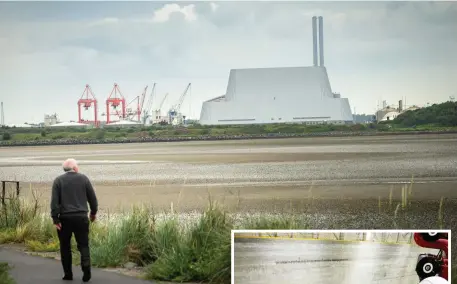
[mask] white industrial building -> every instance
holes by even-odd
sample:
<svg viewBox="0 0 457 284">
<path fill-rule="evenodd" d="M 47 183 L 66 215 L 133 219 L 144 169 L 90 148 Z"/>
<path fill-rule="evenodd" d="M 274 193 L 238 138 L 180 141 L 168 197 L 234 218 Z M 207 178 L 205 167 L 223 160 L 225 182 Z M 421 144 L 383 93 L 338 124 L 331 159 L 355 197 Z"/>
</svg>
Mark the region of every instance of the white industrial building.
<svg viewBox="0 0 457 284">
<path fill-rule="evenodd" d="M 120 120 L 112 123 L 106 124 L 102 127 L 140 127 L 144 125 L 142 122 L 135 121 L 129 120 Z"/>
<path fill-rule="evenodd" d="M 314 66 L 304 67 L 263 68 L 245 69 L 235 69 L 230 71 L 226 94 L 204 102 L 202 106 L 200 117 L 200 123 L 204 125 L 229 124 L 254 124 L 277 123 L 297 123 L 318 124 L 325 123 L 340 124 L 353 123 L 353 118 L 348 98 L 341 98 L 339 94 L 332 92 L 326 68 L 324 67 L 322 22 L 322 17 L 319 17 L 319 65 L 317 51 L 318 47 L 317 38 L 317 18 L 313 16 L 313 36 Z"/>
<path fill-rule="evenodd" d="M 398 105 L 399 106 L 391 105 L 387 105 L 387 101 L 383 100 L 383 108 L 377 111 L 376 114 L 376 118 L 377 122 L 385 121 L 389 121 L 393 120 L 399 116 L 399 115 L 408 111 L 413 111 L 421 108 L 415 105 L 414 105 L 407 108 L 403 105 L 403 100 L 399 100 Z"/>
<path fill-rule="evenodd" d="M 49 126 L 55 125 L 55 124 L 59 123 L 57 116 L 57 114 L 53 114 L 51 115 L 45 114 L 44 117 L 44 126 L 48 127 Z"/>
<path fill-rule="evenodd" d="M 59 122 L 55 124 L 49 125 L 49 127 L 58 128 L 65 128 L 69 127 L 78 128 L 87 128 L 91 126 L 87 124 L 70 121 L 71 122 Z"/>
</svg>

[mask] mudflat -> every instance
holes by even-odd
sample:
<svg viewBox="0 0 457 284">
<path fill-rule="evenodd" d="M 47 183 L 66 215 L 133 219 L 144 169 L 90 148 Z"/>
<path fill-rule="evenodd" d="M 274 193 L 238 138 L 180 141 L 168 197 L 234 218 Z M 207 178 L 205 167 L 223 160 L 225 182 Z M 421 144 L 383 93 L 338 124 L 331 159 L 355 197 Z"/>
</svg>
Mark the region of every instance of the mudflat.
<svg viewBox="0 0 457 284">
<path fill-rule="evenodd" d="M 453 207 L 457 209 L 457 134 L 444 134 L 440 135 L 412 135 L 369 137 L 329 137 L 228 141 L 211 141 L 123 144 L 54 146 L 0 148 L 0 162 L 1 180 L 21 180 L 22 195 L 31 196 L 30 187 L 38 193 L 43 204 L 48 204 L 52 180 L 62 172 L 61 164 L 64 159 L 70 157 L 78 159 L 82 172 L 90 177 L 96 188 L 102 211 L 113 211 L 137 204 L 148 204 L 159 210 L 169 210 L 173 202 L 173 208 L 184 212 L 203 209 L 207 206 L 209 197 L 219 202 L 232 212 L 285 212 L 289 211 L 325 215 L 346 215 L 360 221 L 345 223 L 349 226 L 373 226 L 374 221 L 363 223 L 369 214 L 379 214 L 392 215 L 401 199 L 403 186 L 408 186 L 408 204 L 411 200 L 411 218 L 417 220 L 417 225 L 432 227 L 436 225 L 440 202 L 446 224 L 456 219 Z M 323 227 L 341 225 L 321 223 Z M 387 221 L 375 224 L 387 226 Z M 408 226 L 415 226 L 410 221 Z"/>
</svg>

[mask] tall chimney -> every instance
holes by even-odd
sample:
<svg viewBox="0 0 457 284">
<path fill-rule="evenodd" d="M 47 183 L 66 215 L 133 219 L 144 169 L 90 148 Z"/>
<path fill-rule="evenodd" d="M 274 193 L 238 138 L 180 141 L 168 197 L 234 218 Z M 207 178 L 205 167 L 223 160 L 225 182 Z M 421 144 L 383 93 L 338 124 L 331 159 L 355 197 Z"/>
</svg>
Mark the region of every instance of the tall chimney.
<svg viewBox="0 0 457 284">
<path fill-rule="evenodd" d="M 1 112 L 0 116 L 1 116 L 0 126 L 4 126 L 4 113 L 3 102 L 1 102 L 1 107 L 0 112 Z"/>
<path fill-rule="evenodd" d="M 317 18 L 318 17 L 314 16 L 312 18 L 313 40 L 313 64 L 314 66 L 318 66 L 318 44 L 317 25 Z"/>
<path fill-rule="evenodd" d="M 319 62 L 319 66 L 324 66 L 324 53 L 323 36 L 323 17 L 321 16 L 318 17 L 319 29 L 319 56 L 320 60 Z"/>
</svg>

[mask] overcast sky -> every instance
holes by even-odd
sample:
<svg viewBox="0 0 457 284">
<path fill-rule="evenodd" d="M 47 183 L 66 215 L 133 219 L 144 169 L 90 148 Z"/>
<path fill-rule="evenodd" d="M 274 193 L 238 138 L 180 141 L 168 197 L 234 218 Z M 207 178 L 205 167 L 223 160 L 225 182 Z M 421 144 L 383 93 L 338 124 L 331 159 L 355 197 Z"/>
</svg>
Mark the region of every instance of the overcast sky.
<svg viewBox="0 0 457 284">
<path fill-rule="evenodd" d="M 222 2 L 0 2 L 0 100 L 4 102 L 6 123 L 41 122 L 45 113 L 57 113 L 62 121 L 77 120 L 77 102 L 88 82 L 102 106 L 116 81 L 128 102 L 141 93 L 145 86 L 157 82 L 156 107 L 166 92 L 170 93 L 165 108 L 176 102 L 188 83 L 192 83 L 191 93 L 185 100 L 181 110 L 198 119 L 202 101 L 225 94 L 230 68 L 312 66 L 312 40 L 311 17 L 315 15 L 324 17 L 324 36 L 325 62 L 333 90 L 348 98 L 352 109 L 356 108 L 356 113 L 374 113 L 379 101 L 385 98 L 391 105 L 406 96 L 406 104 L 423 104 L 447 101 L 451 95 L 457 96 L 457 2 Z"/>
</svg>

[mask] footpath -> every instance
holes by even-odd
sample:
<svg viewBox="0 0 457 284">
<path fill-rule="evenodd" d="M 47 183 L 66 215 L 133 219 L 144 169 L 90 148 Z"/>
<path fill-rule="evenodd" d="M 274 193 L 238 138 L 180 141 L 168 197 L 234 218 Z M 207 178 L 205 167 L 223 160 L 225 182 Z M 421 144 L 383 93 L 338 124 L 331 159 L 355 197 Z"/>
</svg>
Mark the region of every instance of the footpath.
<svg viewBox="0 0 457 284">
<path fill-rule="evenodd" d="M 0 262 L 7 262 L 12 268 L 10 271 L 10 275 L 16 280 L 17 284 L 38 284 L 71 283 L 82 283 L 82 273 L 79 266 L 74 266 L 73 270 L 74 276 L 74 281 L 64 281 L 61 279 L 63 274 L 60 261 L 43 257 L 30 255 L 13 249 L 0 246 Z M 89 283 L 131 284 L 151 284 L 157 283 L 126 276 L 116 273 L 93 268 L 92 271 L 92 278 Z"/>
</svg>

